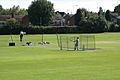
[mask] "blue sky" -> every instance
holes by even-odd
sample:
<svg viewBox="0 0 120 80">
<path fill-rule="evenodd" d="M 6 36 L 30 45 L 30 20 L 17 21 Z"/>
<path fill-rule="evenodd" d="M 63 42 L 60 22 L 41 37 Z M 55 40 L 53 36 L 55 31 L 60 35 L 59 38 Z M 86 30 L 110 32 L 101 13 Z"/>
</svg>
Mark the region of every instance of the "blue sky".
<svg viewBox="0 0 120 80">
<path fill-rule="evenodd" d="M 48 0 L 51 1 L 53 4 L 54 2 L 54 7 L 56 11 L 62 11 L 71 13 L 75 13 L 77 8 L 85 8 L 90 11 L 97 12 L 98 12 L 100 6 L 104 9 L 102 10 L 107 10 L 108 9 L 112 11 L 113 11 L 115 6 L 118 4 L 120 4 L 120 0 Z M 0 0 L 0 4 L 4 7 L 2 8 L 9 8 L 13 6 L 14 5 L 20 5 L 21 8 L 26 8 L 27 10 L 28 6 L 32 3 L 30 2 L 34 0 Z"/>
</svg>

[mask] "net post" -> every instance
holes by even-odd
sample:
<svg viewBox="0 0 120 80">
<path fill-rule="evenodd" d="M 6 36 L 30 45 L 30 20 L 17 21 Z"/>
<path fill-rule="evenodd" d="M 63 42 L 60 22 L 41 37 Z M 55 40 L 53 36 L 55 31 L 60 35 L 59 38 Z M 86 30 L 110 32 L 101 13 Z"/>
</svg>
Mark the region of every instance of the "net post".
<svg viewBox="0 0 120 80">
<path fill-rule="evenodd" d="M 57 38 L 58 47 L 60 47 L 60 43 L 58 34 L 56 34 Z"/>
<path fill-rule="evenodd" d="M 88 43 L 89 37 L 88 35 L 86 36 L 87 40 L 87 49 L 89 49 L 88 47 L 89 41 Z"/>
<path fill-rule="evenodd" d="M 95 35 L 94 38 L 94 49 L 96 49 L 95 39 Z"/>
<path fill-rule="evenodd" d="M 82 36 L 80 34 L 80 49 L 82 49 Z"/>
<path fill-rule="evenodd" d="M 69 50 L 69 45 L 68 47 L 69 44 L 68 37 L 66 37 L 67 39 L 67 50 Z"/>
<path fill-rule="evenodd" d="M 61 46 L 60 44 L 60 50 L 62 50 L 62 40 L 60 35 L 60 42 Z"/>
</svg>

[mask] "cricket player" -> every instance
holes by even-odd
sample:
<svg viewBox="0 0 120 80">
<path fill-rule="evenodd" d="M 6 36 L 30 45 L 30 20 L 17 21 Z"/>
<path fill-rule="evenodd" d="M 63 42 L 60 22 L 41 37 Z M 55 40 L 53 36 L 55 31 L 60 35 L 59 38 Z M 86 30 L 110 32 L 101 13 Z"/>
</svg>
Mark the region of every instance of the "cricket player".
<svg viewBox="0 0 120 80">
<path fill-rule="evenodd" d="M 73 42 L 75 42 L 74 49 L 75 50 L 79 50 L 78 47 L 79 41 L 79 37 L 77 37 L 75 41 Z"/>
</svg>

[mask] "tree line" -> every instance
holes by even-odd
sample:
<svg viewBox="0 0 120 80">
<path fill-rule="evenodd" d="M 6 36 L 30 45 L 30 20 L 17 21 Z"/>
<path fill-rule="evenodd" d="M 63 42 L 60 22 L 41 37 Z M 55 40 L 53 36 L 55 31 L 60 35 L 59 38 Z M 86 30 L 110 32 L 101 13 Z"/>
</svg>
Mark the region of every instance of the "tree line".
<svg viewBox="0 0 120 80">
<path fill-rule="evenodd" d="M 111 10 L 106 10 L 106 12 L 103 11 L 102 7 L 100 7 L 99 9 L 99 13 L 98 11 L 97 16 L 92 16 L 89 14 L 95 14 L 97 13 L 90 12 L 85 9 L 86 8 L 81 8 L 77 9 L 74 20 L 75 20 L 75 25 L 77 26 L 76 29 L 74 29 L 75 31 L 71 31 L 72 30 L 72 29 L 66 29 L 66 31 L 70 32 L 85 33 L 98 32 L 115 31 L 120 31 L 120 23 L 114 23 L 112 20 L 111 12 L 112 14 L 113 12 L 109 11 Z M 35 26 L 39 26 L 41 30 L 41 26 L 49 26 L 51 24 L 54 17 L 55 16 L 54 5 L 52 2 L 45 0 L 34 0 L 28 8 L 27 10 L 25 9 L 20 9 L 20 7 L 18 6 L 13 6 L 12 8 L 8 9 L 3 9 L 1 5 L 0 8 L 0 14 L 5 15 L 10 14 L 14 12 L 14 14 L 19 15 L 26 15 L 26 13 L 29 17 L 30 21 L 34 28 L 35 29 L 34 25 Z M 120 4 L 116 6 L 114 10 L 114 13 L 117 13 L 120 15 Z M 45 29 L 47 29 L 46 27 Z M 61 29 L 63 29 L 62 27 Z"/>
<path fill-rule="evenodd" d="M 116 32 L 120 31 L 120 22 L 113 22 L 112 18 L 112 14 L 115 13 L 119 14 L 116 16 L 120 16 L 120 5 L 119 5 L 115 7 L 114 12 L 109 11 L 111 10 L 106 10 L 106 12 L 103 11 L 102 7 L 99 8 L 99 12 L 98 13 L 92 13 L 93 14 L 96 16 L 92 16 L 90 15 L 91 13 L 89 12 L 85 9 L 84 8 L 80 9 L 82 8 L 77 9 L 77 11 L 75 15 L 75 25 L 77 25 L 79 30 L 80 30 L 80 32 L 90 33 L 93 32 L 107 32 L 111 31 L 109 32 L 114 31 L 112 32 L 118 31 Z M 98 14 L 96 15 L 94 14 Z M 116 18 L 117 20 L 117 17 Z"/>
<path fill-rule="evenodd" d="M 77 27 L 77 29 L 75 29 L 80 31 L 78 32 L 99 32 L 114 31 L 119 31 L 120 29 L 119 30 L 120 26 L 120 23 L 115 23 L 112 21 L 112 17 L 111 13 L 116 13 L 120 14 L 120 4 L 118 5 L 114 8 L 114 12 L 109 11 L 111 10 L 106 10 L 106 12 L 103 11 L 102 7 L 99 8 L 99 13 L 98 11 L 97 16 L 91 16 L 90 13 L 93 13 L 88 11 L 84 8 L 81 8 L 77 9 L 74 20 L 75 20 L 75 24 Z M 35 26 L 47 26 L 51 24 L 49 23 L 51 23 L 54 16 L 55 16 L 54 12 L 55 14 L 54 10 L 53 3 L 49 2 L 51 1 L 43 0 L 34 0 L 31 5 L 30 5 L 28 9 L 28 13 L 31 23 Z"/>
<path fill-rule="evenodd" d="M 13 13 L 16 15 L 27 15 L 28 13 L 26 9 L 22 8 L 19 7 L 21 6 L 15 6 L 15 5 L 11 8 L 5 9 L 1 6 L 3 5 L 0 5 L 0 15 L 11 15 Z"/>
</svg>

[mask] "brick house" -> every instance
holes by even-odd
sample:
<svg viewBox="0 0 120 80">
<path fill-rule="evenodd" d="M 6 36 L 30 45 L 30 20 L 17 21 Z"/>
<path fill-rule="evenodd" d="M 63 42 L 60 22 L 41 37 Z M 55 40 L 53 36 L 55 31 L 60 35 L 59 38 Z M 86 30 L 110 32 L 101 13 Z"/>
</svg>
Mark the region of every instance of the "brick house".
<svg viewBox="0 0 120 80">
<path fill-rule="evenodd" d="M 26 27 L 29 26 L 29 18 L 26 14 L 26 16 L 17 15 L 12 16 L 17 20 L 17 23 L 21 25 Z M 8 18 L 9 19 L 13 17 L 10 15 L 0 15 L 0 25 L 5 25 Z"/>
<path fill-rule="evenodd" d="M 66 14 L 64 17 L 65 21 L 65 25 L 72 26 L 76 25 L 75 24 L 75 19 L 74 21 L 75 15 L 71 14 Z"/>
<path fill-rule="evenodd" d="M 27 25 L 28 27 L 30 23 L 28 15 L 26 15 L 22 17 L 21 23 L 22 25 L 27 27 Z"/>
</svg>

